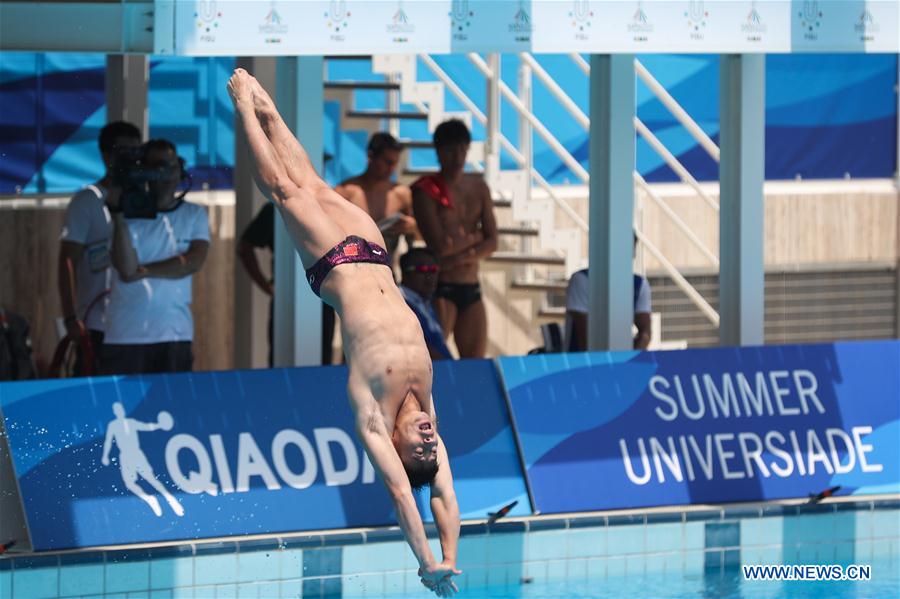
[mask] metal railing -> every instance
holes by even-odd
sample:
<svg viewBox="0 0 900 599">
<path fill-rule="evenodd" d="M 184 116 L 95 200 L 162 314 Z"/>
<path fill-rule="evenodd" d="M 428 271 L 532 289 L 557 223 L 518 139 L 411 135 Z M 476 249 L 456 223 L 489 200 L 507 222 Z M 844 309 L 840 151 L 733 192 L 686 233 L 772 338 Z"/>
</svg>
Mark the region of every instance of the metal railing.
<svg viewBox="0 0 900 599">
<path fill-rule="evenodd" d="M 489 141 L 485 144 L 484 168 L 486 173 L 499 168 L 501 152 L 506 152 L 531 178 L 532 184 L 542 189 L 584 234 L 588 229 L 588 224 L 553 188 L 533 166 L 531 132 L 536 133 L 569 170 L 583 183 L 589 183 L 589 173 L 537 116 L 531 106 L 532 76 L 538 80 L 585 131 L 589 130 L 590 118 L 530 53 L 520 53 L 519 95 L 500 78 L 500 55 L 494 54 L 486 60 L 480 54 L 470 53 L 466 57 L 485 78 L 488 86 L 488 108 L 484 112 L 429 55 L 418 55 L 419 59 L 487 132 Z M 636 75 L 705 151 L 718 162 L 719 150 L 715 143 L 639 61 L 634 60 Z M 635 116 L 634 129 L 677 175 L 682 182 L 690 187 L 705 204 L 718 213 L 718 202 L 706 191 L 677 158 L 642 121 Z M 634 172 L 635 185 L 688 240 L 712 266 L 719 268 L 719 259 L 638 172 Z M 638 240 L 711 323 L 718 327 L 719 315 L 668 259 L 638 230 Z M 512 107 L 520 122 L 520 144 L 518 148 L 503 135 L 499 126 L 500 103 L 504 100 Z M 570 58 L 585 75 L 590 75 L 590 64 L 579 54 L 570 54 Z M 419 102 L 415 107 L 425 113 L 431 108 Z"/>
<path fill-rule="evenodd" d="M 713 141 L 636 58 L 634 62 L 636 74 L 657 98 L 673 115 L 714 160 L 719 161 L 719 150 Z M 633 120 L 636 131 L 679 177 L 686 184 L 718 215 L 719 205 L 700 185 L 696 179 L 636 115 Z M 718 327 L 719 315 L 702 297 L 669 260 L 636 227 L 638 238 L 642 246 L 652 254 L 680 289 L 684 292 L 711 323 Z M 690 228 L 646 182 L 636 170 L 634 174 L 636 186 L 644 192 L 660 210 L 663 215 L 695 246 L 709 263 L 718 269 L 719 260 Z M 552 93 L 586 131 L 589 127 L 589 119 L 547 73 L 542 69 L 544 76 L 538 75 Z M 569 54 L 572 60 L 585 75 L 590 75 L 590 65 L 580 54 Z M 531 63 L 537 63 L 532 56 L 522 53 L 521 58 Z"/>
<path fill-rule="evenodd" d="M 634 62 L 636 74 L 659 100 L 693 137 L 698 143 L 717 163 L 720 159 L 720 152 L 715 143 L 656 79 L 650 73 L 639 60 L 635 58 Z M 590 68 L 588 63 L 586 73 L 589 74 Z"/>
<path fill-rule="evenodd" d="M 575 224 L 578 228 L 585 232 L 588 230 L 588 225 L 580 215 L 572 209 L 570 205 L 556 194 L 551 186 L 533 166 L 529 169 L 529 161 L 525 155 L 501 133 L 497 133 L 501 148 L 506 151 L 520 167 L 529 170 L 533 180 Z M 440 66 L 429 55 L 419 55 L 425 65 L 467 109 L 480 124 L 487 127 L 487 117 Z"/>
</svg>

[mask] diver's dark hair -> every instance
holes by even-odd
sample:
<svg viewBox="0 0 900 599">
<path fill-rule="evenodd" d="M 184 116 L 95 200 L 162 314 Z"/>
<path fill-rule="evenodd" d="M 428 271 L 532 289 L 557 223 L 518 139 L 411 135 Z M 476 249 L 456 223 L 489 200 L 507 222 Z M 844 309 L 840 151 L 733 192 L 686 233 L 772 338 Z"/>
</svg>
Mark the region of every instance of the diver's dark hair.
<svg viewBox="0 0 900 599">
<path fill-rule="evenodd" d="M 439 469 L 439 465 L 437 460 L 431 461 L 420 461 L 416 460 L 415 463 L 410 465 L 404 464 L 404 468 L 406 472 L 413 491 L 417 492 L 424 488 L 426 485 L 430 486 L 434 481 L 436 475 Z"/>
<path fill-rule="evenodd" d="M 471 141 L 471 135 L 468 128 L 463 121 L 456 119 L 451 119 L 441 123 L 435 130 L 433 134 L 433 143 L 435 148 L 439 148 L 450 145 L 463 144 L 469 144 Z"/>
</svg>

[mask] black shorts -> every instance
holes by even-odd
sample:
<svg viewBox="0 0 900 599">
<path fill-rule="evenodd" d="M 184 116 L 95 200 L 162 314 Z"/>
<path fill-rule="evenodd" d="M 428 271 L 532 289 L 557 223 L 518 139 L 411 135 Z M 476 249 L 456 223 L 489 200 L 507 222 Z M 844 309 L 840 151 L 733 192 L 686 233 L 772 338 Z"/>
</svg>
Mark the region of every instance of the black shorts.
<svg viewBox="0 0 900 599">
<path fill-rule="evenodd" d="M 191 341 L 148 344 L 103 344 L 101 367 L 103 374 L 111 375 L 118 374 L 136 374 L 186 372 L 191 371 L 193 363 L 192 346 Z"/>
<path fill-rule="evenodd" d="M 454 304 L 459 312 L 464 312 L 467 308 L 481 300 L 481 291 L 479 283 L 468 284 L 448 283 L 439 283 L 435 292 L 434 297 L 448 300 Z"/>
</svg>

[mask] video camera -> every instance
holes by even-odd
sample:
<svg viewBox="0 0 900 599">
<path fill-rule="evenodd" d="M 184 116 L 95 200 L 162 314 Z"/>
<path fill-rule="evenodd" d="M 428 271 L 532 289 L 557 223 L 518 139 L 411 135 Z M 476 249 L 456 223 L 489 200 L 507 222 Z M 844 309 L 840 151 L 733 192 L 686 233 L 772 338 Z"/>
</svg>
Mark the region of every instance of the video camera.
<svg viewBox="0 0 900 599">
<path fill-rule="evenodd" d="M 115 154 L 111 168 L 112 181 L 122 189 L 119 201 L 119 209 L 126 218 L 155 219 L 159 210 L 158 206 L 159 196 L 152 191 L 151 183 L 168 181 L 172 179 L 180 165 L 182 181 L 186 180 L 190 183 L 182 158 L 178 157 L 178 161 L 162 165 L 151 165 L 147 163 L 148 144 L 131 148 L 123 148 Z M 188 191 L 184 190 L 178 195 L 179 204 Z"/>
</svg>

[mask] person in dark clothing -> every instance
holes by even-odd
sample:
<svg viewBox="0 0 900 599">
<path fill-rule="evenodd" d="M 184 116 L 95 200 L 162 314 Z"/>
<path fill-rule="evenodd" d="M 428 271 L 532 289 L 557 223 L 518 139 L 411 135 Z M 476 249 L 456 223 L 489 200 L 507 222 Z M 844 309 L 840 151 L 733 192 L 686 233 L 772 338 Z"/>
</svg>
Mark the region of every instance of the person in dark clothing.
<svg viewBox="0 0 900 599">
<path fill-rule="evenodd" d="M 28 322 L 20 315 L 0 308 L 0 381 L 28 380 L 37 378 L 36 368 L 32 356 L 32 349 Z"/>
<path fill-rule="evenodd" d="M 274 280 L 266 278 L 261 269 L 256 253 L 256 249 L 267 249 L 273 256 L 274 250 L 274 207 L 273 203 L 267 203 L 257 214 L 241 235 L 238 245 L 237 253 L 243 266 L 254 283 L 272 299 L 274 295 Z M 335 324 L 335 316 L 334 309 L 322 302 L 322 365 L 328 365 L 332 363 L 332 346 Z M 268 340 L 269 344 L 268 361 L 269 367 L 273 366 L 273 338 L 274 302 L 270 299 L 270 306 L 268 326 Z"/>
<path fill-rule="evenodd" d="M 401 257 L 400 262 L 402 277 L 400 288 L 404 298 L 419 320 L 432 359 L 454 359 L 445 341 L 441 324 L 431 302 L 437 286 L 438 275 L 440 268 L 437 259 L 431 251 L 425 248 L 413 248 Z"/>
</svg>

